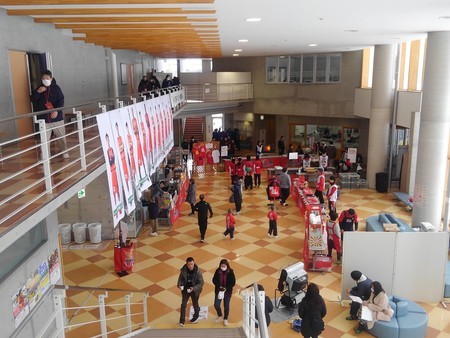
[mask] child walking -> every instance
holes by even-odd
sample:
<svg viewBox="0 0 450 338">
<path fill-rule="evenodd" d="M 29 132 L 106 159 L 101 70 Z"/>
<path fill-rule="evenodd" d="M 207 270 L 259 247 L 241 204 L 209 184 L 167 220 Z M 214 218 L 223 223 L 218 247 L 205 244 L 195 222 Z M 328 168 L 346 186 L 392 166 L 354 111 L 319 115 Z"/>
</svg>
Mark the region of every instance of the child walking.
<svg viewBox="0 0 450 338">
<path fill-rule="evenodd" d="M 235 221 L 235 219 L 232 213 L 232 209 L 228 209 L 228 212 L 226 216 L 226 229 L 224 233 L 223 234 L 224 239 L 229 233 L 230 235 L 231 240 L 234 240 Z"/>
<path fill-rule="evenodd" d="M 331 219 L 327 221 L 327 233 L 328 239 L 327 243 L 328 249 L 328 257 L 332 258 L 332 249 L 335 249 L 337 253 L 337 263 L 340 264 L 341 262 L 341 241 L 340 234 L 341 232 L 340 227 L 337 221 L 338 216 L 336 212 L 331 211 L 329 215 Z"/>
<path fill-rule="evenodd" d="M 275 206 L 271 204 L 270 209 L 270 210 L 267 216 L 269 220 L 269 225 L 268 236 L 269 238 L 273 235 L 274 238 L 277 238 L 278 233 L 277 232 L 277 223 L 278 215 L 275 210 Z"/>
</svg>

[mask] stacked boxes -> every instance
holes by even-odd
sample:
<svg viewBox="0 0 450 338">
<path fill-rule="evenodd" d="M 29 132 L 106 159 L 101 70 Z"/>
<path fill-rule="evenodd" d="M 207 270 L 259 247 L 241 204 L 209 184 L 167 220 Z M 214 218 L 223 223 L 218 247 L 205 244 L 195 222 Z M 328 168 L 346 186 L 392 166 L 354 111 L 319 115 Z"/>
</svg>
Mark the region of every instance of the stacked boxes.
<svg viewBox="0 0 450 338">
<path fill-rule="evenodd" d="M 341 183 L 341 188 L 344 189 L 362 189 L 367 188 L 367 181 L 364 179 L 360 179 L 360 175 L 357 173 L 351 172 L 353 173 L 340 173 L 339 175 L 339 179 Z"/>
</svg>

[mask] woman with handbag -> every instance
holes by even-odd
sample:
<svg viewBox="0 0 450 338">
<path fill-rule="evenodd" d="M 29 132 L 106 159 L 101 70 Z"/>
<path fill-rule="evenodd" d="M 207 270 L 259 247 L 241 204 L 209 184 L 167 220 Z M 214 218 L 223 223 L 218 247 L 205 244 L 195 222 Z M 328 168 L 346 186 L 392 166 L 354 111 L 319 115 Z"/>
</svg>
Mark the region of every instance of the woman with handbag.
<svg viewBox="0 0 450 338">
<path fill-rule="evenodd" d="M 195 180 L 191 178 L 189 182 L 189 185 L 187 191 L 186 202 L 188 202 L 190 204 L 191 208 L 191 213 L 188 215 L 190 216 L 195 214 L 195 209 L 194 207 L 196 203 L 196 187 Z"/>
<path fill-rule="evenodd" d="M 298 311 L 299 316 L 302 320 L 301 327 L 301 332 L 304 338 L 305 337 L 317 338 L 321 333 L 324 329 L 324 323 L 323 318 L 327 312 L 325 303 L 322 297 L 319 293 L 319 289 L 317 285 L 311 282 L 308 286 L 307 291 L 299 306 Z"/>
<path fill-rule="evenodd" d="M 233 288 L 235 286 L 236 282 L 235 276 L 233 271 L 230 267 L 229 263 L 226 259 L 222 259 L 218 267 L 215 272 L 212 280 L 215 287 L 215 295 L 214 306 L 216 310 L 217 314 L 217 318 L 215 319 L 215 323 L 220 323 L 223 319 L 223 325 L 226 326 L 228 325 L 228 319 L 230 307 L 230 302 L 232 294 Z M 224 305 L 224 312 L 222 317 L 222 310 L 220 306 L 223 299 Z"/>
</svg>

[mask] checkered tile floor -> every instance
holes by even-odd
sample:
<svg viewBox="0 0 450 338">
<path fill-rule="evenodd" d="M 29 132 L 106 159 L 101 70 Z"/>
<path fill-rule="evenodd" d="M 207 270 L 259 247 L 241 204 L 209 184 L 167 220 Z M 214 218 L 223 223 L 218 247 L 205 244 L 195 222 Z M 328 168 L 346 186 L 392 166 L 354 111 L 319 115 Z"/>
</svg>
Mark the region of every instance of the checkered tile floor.
<svg viewBox="0 0 450 338">
<path fill-rule="evenodd" d="M 157 237 L 151 237 L 148 225 L 136 241 L 135 265 L 132 273 L 120 278 L 115 274 L 113 264 L 113 242 L 104 250 L 63 250 L 65 285 L 149 291 L 148 308 L 151 328 L 175 328 L 178 322 L 181 297 L 176 285 L 179 270 L 188 256 L 193 256 L 196 262 L 204 272 L 205 286 L 200 298 L 200 306 L 209 306 L 208 319 L 200 321 L 195 327 L 221 327 L 213 322 L 216 316 L 213 306 L 214 290 L 211 280 L 221 258 L 227 258 L 237 277 L 237 283 L 231 303 L 230 326 L 239 326 L 242 312 L 239 290 L 255 281 L 264 285 L 269 297 L 273 298 L 280 269 L 301 260 L 304 236 L 304 225 L 298 209 L 292 202 L 286 207 L 279 206 L 279 238 L 267 238 L 268 223 L 267 218 L 267 201 L 264 187 L 245 192 L 242 212 L 237 217 L 235 241 L 221 237 L 225 227 L 225 216 L 227 209 L 234 207 L 228 202 L 229 192 L 229 178 L 227 174 L 207 171 L 193 174 L 197 184 L 197 194 L 204 193 L 214 212 L 214 217 L 209 221 L 205 244 L 201 242 L 196 217 L 187 216 L 191 208 L 186 204 L 182 206 L 182 216 L 175 224 L 172 231 L 161 231 Z M 341 266 L 335 264 L 334 256 L 332 273 L 309 272 L 310 281 L 319 285 L 327 306 L 326 329 L 320 337 L 353 337 L 356 323 L 345 320 L 348 310 L 336 302 L 340 293 Z M 403 204 L 394 199 L 391 194 L 381 194 L 369 189 L 357 190 L 343 190 L 340 201 L 337 205 L 339 211 L 351 207 L 356 209 L 361 220 L 382 211 L 392 212 L 407 221 L 411 221 L 411 214 L 406 211 Z M 437 304 L 421 303 L 430 316 L 427 337 L 450 337 L 450 311 Z M 95 305 L 98 292 L 69 291 L 68 306 Z M 99 334 L 98 323 L 74 328 L 67 333 L 69 337 L 85 337 Z M 287 322 L 270 324 L 271 337 L 300 336 L 290 329 Z M 98 317 L 97 309 L 76 313 L 69 311 L 70 324 L 82 321 L 95 321 Z M 109 292 L 107 302 L 122 303 L 122 292 Z M 111 317 L 124 315 L 124 309 L 119 308 L 107 308 L 107 315 Z M 138 300 L 143 294 L 135 292 L 132 299 Z M 370 337 L 368 333 L 362 332 L 359 337 Z M 143 320 L 138 316 L 132 322 L 137 323 Z M 117 329 L 111 321 L 109 329 Z M 365 226 L 363 220 L 360 225 L 361 231 Z"/>
</svg>

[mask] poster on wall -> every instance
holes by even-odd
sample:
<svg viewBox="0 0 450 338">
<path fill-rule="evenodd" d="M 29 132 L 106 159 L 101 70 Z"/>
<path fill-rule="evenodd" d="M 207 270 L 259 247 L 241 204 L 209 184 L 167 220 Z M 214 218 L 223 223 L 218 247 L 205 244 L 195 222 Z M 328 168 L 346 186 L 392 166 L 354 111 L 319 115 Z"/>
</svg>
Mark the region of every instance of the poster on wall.
<svg viewBox="0 0 450 338">
<path fill-rule="evenodd" d="M 114 146 L 113 137 L 114 137 L 110 123 L 109 113 L 104 113 L 96 116 L 100 136 L 107 169 L 106 170 L 108 179 L 110 199 L 112 208 L 111 207 L 114 228 L 124 215 L 124 206 L 122 192 L 122 183 L 119 179 L 119 167 L 116 163 L 119 161 L 118 154 Z"/>
<path fill-rule="evenodd" d="M 143 191 L 149 188 L 151 184 L 150 175 L 146 161 L 144 158 L 144 148 L 145 142 L 143 142 L 146 135 L 144 135 L 138 120 L 138 112 L 135 105 L 122 108 L 121 115 L 122 124 L 125 121 L 127 136 L 130 148 L 130 153 L 133 153 L 134 164 L 137 182 L 136 187 L 137 185 L 138 190 Z M 123 110 L 127 111 L 125 114 Z"/>
<path fill-rule="evenodd" d="M 347 155 L 348 161 L 349 159 L 351 163 L 356 163 L 357 152 L 357 148 L 348 148 L 348 153 Z"/>
<path fill-rule="evenodd" d="M 26 284 L 28 299 L 29 310 L 31 311 L 42 297 L 48 289 L 50 285 L 48 265 L 48 261 L 44 261 L 29 277 Z"/>
<path fill-rule="evenodd" d="M 15 323 L 15 327 L 16 329 L 28 314 L 29 313 L 28 300 L 27 289 L 25 285 L 23 285 L 23 286 L 19 288 L 17 292 L 12 296 L 13 314 Z"/>
<path fill-rule="evenodd" d="M 109 113 L 110 122 L 112 126 L 114 144 L 114 148 L 118 156 L 116 162 L 120 169 L 120 177 L 122 184 L 125 200 L 125 210 L 127 214 L 130 214 L 136 207 L 134 195 L 134 187 L 130 165 L 128 151 L 125 140 L 126 132 L 120 117 L 121 110 L 116 110 Z"/>
<path fill-rule="evenodd" d="M 49 272 L 50 280 L 51 285 L 55 285 L 60 279 L 61 275 L 61 271 L 59 258 L 58 251 L 56 248 L 53 253 L 48 257 Z"/>
</svg>

